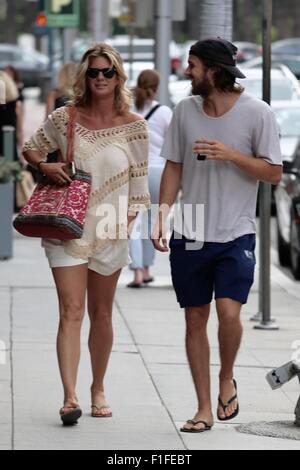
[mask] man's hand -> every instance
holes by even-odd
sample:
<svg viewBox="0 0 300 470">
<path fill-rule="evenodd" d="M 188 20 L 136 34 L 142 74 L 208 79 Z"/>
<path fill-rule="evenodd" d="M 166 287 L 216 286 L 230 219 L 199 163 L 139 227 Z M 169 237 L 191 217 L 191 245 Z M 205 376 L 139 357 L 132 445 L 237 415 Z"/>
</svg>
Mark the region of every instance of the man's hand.
<svg viewBox="0 0 300 470">
<path fill-rule="evenodd" d="M 225 146 L 222 142 L 216 141 L 211 141 L 202 139 L 196 141 L 193 150 L 194 153 L 198 154 L 202 154 L 206 155 L 206 160 L 210 160 L 232 161 L 236 152 L 235 150 L 229 147 Z"/>
<path fill-rule="evenodd" d="M 162 237 L 165 237 L 165 226 L 158 222 L 157 223 L 154 228 L 151 238 L 153 244 L 155 249 L 161 252 L 168 252 L 169 250 L 167 239 Z"/>
</svg>

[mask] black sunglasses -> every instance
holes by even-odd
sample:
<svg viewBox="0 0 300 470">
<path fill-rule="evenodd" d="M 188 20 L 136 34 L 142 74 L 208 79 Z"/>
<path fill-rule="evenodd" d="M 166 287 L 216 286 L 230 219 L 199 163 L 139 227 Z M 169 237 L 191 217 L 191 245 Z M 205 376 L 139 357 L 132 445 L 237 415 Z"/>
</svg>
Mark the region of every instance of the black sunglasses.
<svg viewBox="0 0 300 470">
<path fill-rule="evenodd" d="M 91 79 L 96 79 L 99 75 L 99 73 L 102 73 L 105 78 L 110 79 L 114 77 L 114 76 L 117 72 L 114 66 L 111 68 L 105 68 L 101 69 L 97 68 L 88 68 L 86 74 L 87 77 Z"/>
</svg>

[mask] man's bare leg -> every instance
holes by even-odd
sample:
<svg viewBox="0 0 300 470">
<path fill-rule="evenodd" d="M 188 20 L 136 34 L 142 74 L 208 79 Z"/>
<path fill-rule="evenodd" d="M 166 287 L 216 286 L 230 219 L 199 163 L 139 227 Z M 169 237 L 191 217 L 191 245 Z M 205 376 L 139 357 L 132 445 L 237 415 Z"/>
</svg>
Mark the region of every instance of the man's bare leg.
<svg viewBox="0 0 300 470">
<path fill-rule="evenodd" d="M 227 403 L 228 400 L 235 395 L 235 388 L 232 380 L 233 378 L 233 371 L 235 362 L 241 342 L 243 330 L 240 318 L 241 308 L 241 303 L 228 298 L 224 298 L 222 299 L 217 299 L 216 304 L 219 321 L 219 340 L 221 365 L 220 376 L 220 396 L 223 403 Z M 233 414 L 237 407 L 237 400 L 234 400 L 228 407 L 224 413 L 223 407 L 218 407 L 218 414 L 222 419 Z"/>
<path fill-rule="evenodd" d="M 213 426 L 213 420 L 210 387 L 210 350 L 207 332 L 207 326 L 210 310 L 210 304 L 202 306 L 187 308 L 185 312 L 187 329 L 186 332 L 186 347 L 187 355 L 194 383 L 198 400 L 198 409 L 193 419 L 195 421 L 201 420 L 206 421 L 208 425 Z M 185 423 L 184 428 L 189 429 L 193 428 L 198 429 L 204 428 L 204 425 L 200 423 L 194 427 L 191 423 Z"/>
</svg>

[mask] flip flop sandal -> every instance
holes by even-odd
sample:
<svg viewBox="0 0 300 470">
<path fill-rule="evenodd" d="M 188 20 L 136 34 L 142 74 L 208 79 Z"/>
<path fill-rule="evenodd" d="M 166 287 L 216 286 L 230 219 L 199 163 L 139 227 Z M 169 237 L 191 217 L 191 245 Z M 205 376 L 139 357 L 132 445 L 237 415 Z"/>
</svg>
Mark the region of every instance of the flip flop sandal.
<svg viewBox="0 0 300 470">
<path fill-rule="evenodd" d="M 154 277 L 151 277 L 142 281 L 144 282 L 142 283 L 146 284 L 154 282 Z"/>
<path fill-rule="evenodd" d="M 112 417 L 112 413 L 106 414 L 98 414 L 93 412 L 93 409 L 95 409 L 98 411 L 96 412 L 101 412 L 101 410 L 107 408 L 105 409 L 110 408 L 109 406 L 105 406 L 99 407 L 95 405 L 93 405 L 91 406 L 92 410 L 91 416 L 94 418 L 108 418 Z"/>
<path fill-rule="evenodd" d="M 141 288 L 143 287 L 143 283 L 137 283 L 134 282 L 127 284 L 127 287 L 130 288 Z"/>
<path fill-rule="evenodd" d="M 206 421 L 200 420 L 196 421 L 192 420 L 188 420 L 187 423 L 195 425 L 200 424 L 204 424 L 205 427 L 200 429 L 192 429 L 194 428 L 188 429 L 183 427 L 179 430 L 182 432 L 191 433 L 201 433 L 206 431 L 210 431 L 212 428 L 212 426 L 209 426 Z"/>
<path fill-rule="evenodd" d="M 225 404 L 224 404 L 219 395 L 218 399 L 218 402 L 219 404 L 222 408 L 224 412 L 225 412 L 228 407 L 233 401 L 237 400 L 237 393 Z M 223 418 L 218 415 L 217 416 L 218 420 L 221 421 L 227 421 L 232 419 L 236 417 L 239 413 L 239 404 L 237 404 L 237 408 L 236 409 L 230 416 Z M 234 378 L 233 381 L 234 385 L 236 392 L 237 392 L 237 384 Z"/>
<path fill-rule="evenodd" d="M 63 407 L 60 411 L 61 420 L 62 420 L 64 426 L 72 426 L 78 424 L 78 419 L 80 419 L 82 415 L 82 411 L 79 407 L 75 408 L 70 406 L 65 406 L 67 407 Z M 64 412 L 65 409 L 69 409 L 73 411 L 65 412 Z"/>
</svg>

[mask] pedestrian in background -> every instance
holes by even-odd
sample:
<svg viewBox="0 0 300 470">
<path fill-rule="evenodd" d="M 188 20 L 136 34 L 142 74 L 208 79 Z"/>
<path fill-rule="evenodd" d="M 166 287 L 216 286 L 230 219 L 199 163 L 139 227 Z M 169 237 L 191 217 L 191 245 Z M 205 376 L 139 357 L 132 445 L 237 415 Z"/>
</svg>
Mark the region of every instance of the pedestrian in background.
<svg viewBox="0 0 300 470">
<path fill-rule="evenodd" d="M 207 326 L 214 291 L 219 322 L 219 340 L 221 364 L 217 416 L 219 420 L 226 421 L 235 418 L 239 411 L 236 382 L 233 378 L 234 365 L 242 337 L 241 308 L 246 302 L 254 278 L 255 254 L 256 208 L 258 181 L 278 184 L 283 173 L 278 130 L 275 117 L 269 106 L 264 102 L 244 93 L 243 88 L 235 83 L 236 77 L 246 78 L 236 66 L 237 47 L 222 38 L 212 38 L 196 42 L 191 48 L 186 76 L 191 79 L 193 96 L 183 100 L 176 108 L 162 152 L 167 161 L 162 178 L 160 204 L 172 206 L 181 187 L 182 189 L 183 223 L 181 232 L 174 232 L 170 241 L 170 258 L 173 283 L 180 306 L 185 309 L 187 354 L 198 399 L 198 408 L 194 417 L 183 426 L 182 432 L 198 433 L 210 430 L 214 424 L 210 387 L 210 353 Z M 153 233 L 154 246 L 160 251 L 168 251 L 165 235 L 165 221 L 161 216 Z M 195 231 L 196 221 L 184 212 L 187 205 L 204 207 L 203 235 Z"/>
<path fill-rule="evenodd" d="M 24 94 L 23 94 L 25 87 L 24 83 L 23 83 L 19 72 L 16 68 L 11 65 L 7 65 L 4 70 L 14 81 L 18 89 L 19 93 L 19 101 L 23 102 L 24 100 Z"/>
<path fill-rule="evenodd" d="M 74 84 L 76 79 L 77 67 L 76 63 L 68 63 L 63 65 L 59 72 L 57 82 L 57 87 L 54 89 L 49 91 L 47 95 L 46 102 L 46 119 L 54 110 L 66 105 L 72 96 Z"/>
<path fill-rule="evenodd" d="M 129 263 L 127 231 L 137 212 L 150 205 L 147 174 L 148 160 L 148 133 L 146 121 L 130 111 L 131 94 L 124 85 L 127 79 L 120 54 L 109 45 L 100 43 L 93 46 L 84 54 L 77 75 L 72 103 L 76 112 L 74 159 L 77 168 L 92 174 L 92 189 L 82 239 L 64 242 L 59 240 L 42 240 L 55 281 L 59 302 L 60 320 L 57 343 L 58 357 L 64 392 L 64 404 L 60 414 L 64 424 L 75 424 L 82 414 L 76 394 L 77 375 L 80 356 L 80 333 L 85 311 L 86 296 L 90 321 L 89 347 L 91 358 L 93 380 L 91 391 L 92 417 L 107 418 L 112 416 L 112 410 L 107 402 L 104 390 L 104 380 L 113 342 L 112 311 L 114 296 L 121 269 Z M 25 145 L 24 151 L 27 161 L 56 183 L 63 185 L 71 181 L 64 163 L 46 163 L 47 153 L 60 149 L 65 160 L 67 147 L 67 132 L 69 117 L 68 107 L 63 107 L 54 111 L 43 125 Z M 105 212 L 107 217 L 101 224 Z M 108 206 L 112 213 L 106 213 Z"/>
<path fill-rule="evenodd" d="M 143 116 L 148 121 L 149 131 L 149 187 L 152 205 L 158 205 L 161 176 L 165 163 L 164 159 L 160 157 L 160 153 L 164 138 L 172 117 L 172 111 L 168 106 L 160 105 L 156 98 L 160 82 L 160 74 L 155 70 L 148 69 L 141 72 L 138 78 L 136 87 L 134 91 L 134 112 Z M 129 244 L 132 261 L 130 269 L 134 271 L 134 280 L 127 286 L 133 288 L 138 288 L 155 280 L 150 273 L 150 267 L 153 266 L 155 257 L 155 250 L 151 241 L 151 236 L 155 215 L 154 206 L 150 211 L 139 214 L 136 221 Z"/>
<path fill-rule="evenodd" d="M 22 160 L 21 154 L 20 150 L 23 144 L 23 106 L 19 98 L 19 91 L 13 79 L 5 71 L 0 71 L 0 79 L 5 85 L 5 97 L 6 103 L 0 109 L 0 154 L 3 155 L 3 135 L 2 126 L 11 126 L 15 128 L 13 147 L 14 160 L 17 161 Z"/>
</svg>

